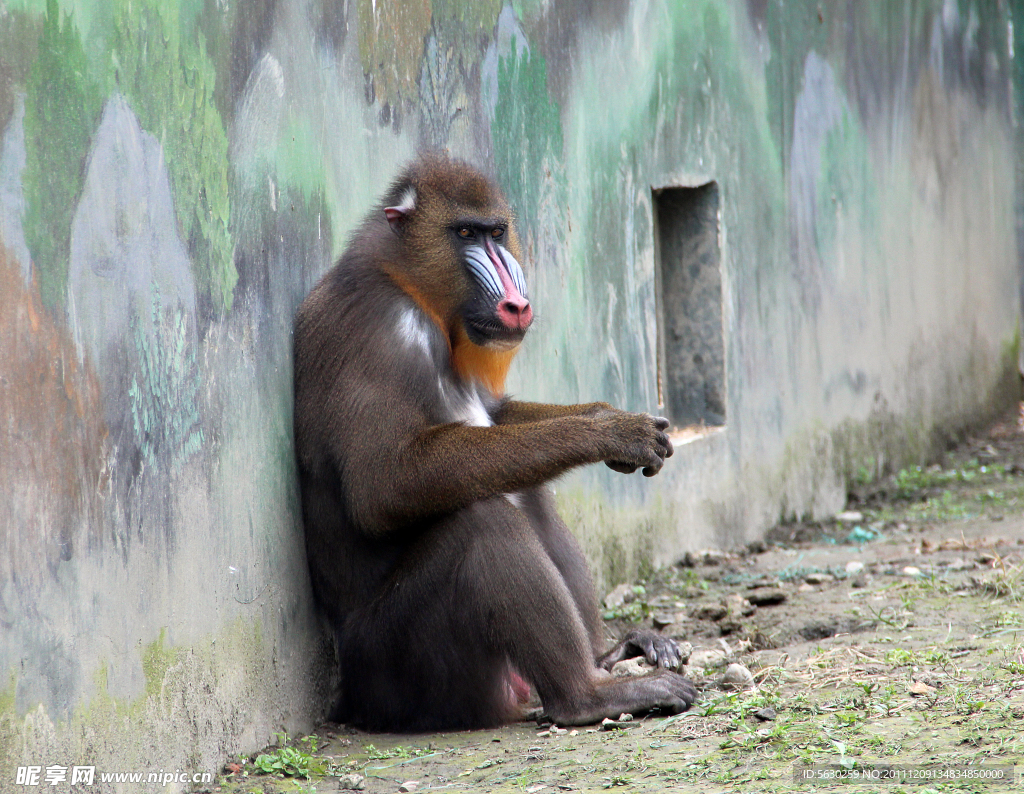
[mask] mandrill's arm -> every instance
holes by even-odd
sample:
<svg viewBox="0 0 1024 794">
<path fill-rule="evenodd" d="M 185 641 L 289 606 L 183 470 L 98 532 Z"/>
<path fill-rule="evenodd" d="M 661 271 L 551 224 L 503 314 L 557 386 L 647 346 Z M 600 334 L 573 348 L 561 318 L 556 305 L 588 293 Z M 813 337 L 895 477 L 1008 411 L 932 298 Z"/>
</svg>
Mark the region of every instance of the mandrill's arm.
<svg viewBox="0 0 1024 794">
<path fill-rule="evenodd" d="M 414 411 L 393 411 L 390 425 L 375 420 L 377 400 L 348 413 L 358 418 L 348 425 L 363 430 L 343 436 L 334 459 L 359 462 L 346 467 L 343 477 L 350 511 L 371 534 L 383 534 L 421 518 L 453 512 L 480 500 L 541 485 L 574 467 L 591 463 L 624 461 L 630 471 L 642 467 L 648 476 L 657 473 L 673 450 L 664 430 L 668 421 L 642 413 L 630 413 L 599 405 L 566 409 L 540 405 L 526 408 L 534 416 L 542 416 L 546 408 L 561 410 L 563 415 L 529 420 L 519 411 L 520 422 L 476 427 L 459 422 L 426 426 Z"/>
<path fill-rule="evenodd" d="M 527 402 L 508 399 L 501 402 L 498 408 L 494 411 L 493 420 L 497 425 L 512 425 L 560 418 L 570 416 L 593 416 L 603 410 L 609 411 L 614 410 L 608 403 L 599 402 L 571 405 L 563 405 Z"/>
<path fill-rule="evenodd" d="M 494 423 L 498 425 L 516 425 L 566 417 L 593 417 L 603 414 L 624 413 L 603 402 L 599 402 L 571 405 L 563 405 L 504 400 L 493 414 Z M 634 473 L 639 466 L 635 463 L 625 460 L 605 459 L 606 465 L 618 472 L 629 474 Z M 653 417 L 660 431 L 667 430 L 668 421 L 660 417 Z M 673 452 L 671 441 L 665 436 L 667 451 L 666 457 L 671 456 Z M 644 466 L 644 474 L 650 476 L 657 471 Z"/>
</svg>

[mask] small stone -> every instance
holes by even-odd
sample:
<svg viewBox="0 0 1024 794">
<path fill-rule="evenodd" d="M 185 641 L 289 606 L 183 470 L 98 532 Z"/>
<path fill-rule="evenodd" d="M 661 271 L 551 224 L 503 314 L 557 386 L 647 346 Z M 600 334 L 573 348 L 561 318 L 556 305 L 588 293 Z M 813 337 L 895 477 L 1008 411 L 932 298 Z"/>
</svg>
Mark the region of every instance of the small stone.
<svg viewBox="0 0 1024 794">
<path fill-rule="evenodd" d="M 807 574 L 804 578 L 807 583 L 813 585 L 819 585 L 834 581 L 834 577 L 825 573 L 813 572 Z"/>
<path fill-rule="evenodd" d="M 716 648 L 700 648 L 692 651 L 687 661 L 687 665 L 691 667 L 696 667 L 705 669 L 721 667 L 725 665 L 727 659 L 727 655 L 723 650 Z"/>
<path fill-rule="evenodd" d="M 525 790 L 526 794 L 536 794 L 541 791 L 547 788 L 547 785 L 543 784 L 533 784 L 535 785 L 528 786 Z"/>
<path fill-rule="evenodd" d="M 628 722 L 633 721 L 633 714 L 623 712 L 619 714 L 618 721 L 621 722 Z"/>
<path fill-rule="evenodd" d="M 676 615 L 672 613 L 655 613 L 652 617 L 652 624 L 654 628 L 659 630 L 676 622 Z"/>
<path fill-rule="evenodd" d="M 339 788 L 350 790 L 363 790 L 365 786 L 365 780 L 363 776 L 355 773 L 351 773 L 340 776 L 338 779 Z"/>
<path fill-rule="evenodd" d="M 419 786 L 419 781 L 406 781 L 400 785 L 398 791 L 404 794 L 406 794 L 409 792 L 413 792 L 417 790 Z"/>
<path fill-rule="evenodd" d="M 616 678 L 637 677 L 646 675 L 654 669 L 654 668 L 645 661 L 643 657 L 635 657 L 622 660 L 618 662 L 612 667 L 611 672 L 612 676 Z"/>
<path fill-rule="evenodd" d="M 805 582 L 798 585 L 797 591 L 803 593 L 813 592 L 816 588 L 812 585 Z"/>
<path fill-rule="evenodd" d="M 600 723 L 601 730 L 607 731 L 621 729 L 625 728 L 629 726 L 629 720 L 614 720 L 610 718 L 606 718 Z"/>
<path fill-rule="evenodd" d="M 683 622 L 676 622 L 662 628 L 661 631 L 663 635 L 680 641 L 683 637 L 690 636 L 691 633 Z"/>
<path fill-rule="evenodd" d="M 748 592 L 746 597 L 749 602 L 758 607 L 765 606 L 775 605 L 785 602 L 788 596 L 785 591 L 780 588 L 772 587 L 756 588 Z"/>
<path fill-rule="evenodd" d="M 719 683 L 724 689 L 743 690 L 754 688 L 754 679 L 752 673 L 743 665 L 736 663 L 731 663 L 727 667 Z"/>
<path fill-rule="evenodd" d="M 903 568 L 902 573 L 907 576 L 917 577 L 922 575 L 922 571 L 918 567 L 914 566 L 907 566 Z"/>
<path fill-rule="evenodd" d="M 864 568 L 864 563 L 860 561 L 855 560 L 847 563 L 845 567 L 846 574 L 854 575 L 860 573 Z"/>
<path fill-rule="evenodd" d="M 859 511 L 854 511 L 844 511 L 836 514 L 835 519 L 842 523 L 857 523 L 863 521 L 864 515 Z"/>
<path fill-rule="evenodd" d="M 767 552 L 768 547 L 764 540 L 755 540 L 748 543 L 746 547 L 747 554 L 761 554 Z"/>
<path fill-rule="evenodd" d="M 743 627 L 739 620 L 731 617 L 727 617 L 719 622 L 718 625 L 719 631 L 722 636 L 727 636 L 735 633 L 741 630 Z"/>
<path fill-rule="evenodd" d="M 709 549 L 701 552 L 701 560 L 704 565 L 711 566 L 720 565 L 728 559 L 728 555 L 727 553 L 717 549 Z"/>
<path fill-rule="evenodd" d="M 686 664 L 688 661 L 693 651 L 693 647 L 691 643 L 686 641 L 679 641 L 677 644 L 680 655 L 681 664 Z"/>
<path fill-rule="evenodd" d="M 623 583 L 616 587 L 606 595 L 604 602 L 607 608 L 614 609 L 632 601 L 636 597 L 631 584 Z"/>
<path fill-rule="evenodd" d="M 773 721 L 776 719 L 777 713 L 772 707 L 765 707 L 755 711 L 752 716 L 761 721 Z"/>
<path fill-rule="evenodd" d="M 851 583 L 851 587 L 860 589 L 867 587 L 867 579 L 864 575 L 860 575 L 855 578 Z"/>
<path fill-rule="evenodd" d="M 922 681 L 914 681 L 908 688 L 909 693 L 913 696 L 920 696 L 932 694 L 936 691 L 936 688 L 930 686 Z"/>
<path fill-rule="evenodd" d="M 756 609 L 750 601 L 739 593 L 733 593 L 727 596 L 724 603 L 731 615 L 745 617 L 754 613 Z"/>
<path fill-rule="evenodd" d="M 726 606 L 720 603 L 711 603 L 702 605 L 698 607 L 695 613 L 695 617 L 705 620 L 714 621 L 720 620 L 728 614 L 728 610 Z"/>
<path fill-rule="evenodd" d="M 695 568 L 699 561 L 697 556 L 691 551 L 684 552 L 684 554 L 676 564 L 678 567 Z"/>
</svg>

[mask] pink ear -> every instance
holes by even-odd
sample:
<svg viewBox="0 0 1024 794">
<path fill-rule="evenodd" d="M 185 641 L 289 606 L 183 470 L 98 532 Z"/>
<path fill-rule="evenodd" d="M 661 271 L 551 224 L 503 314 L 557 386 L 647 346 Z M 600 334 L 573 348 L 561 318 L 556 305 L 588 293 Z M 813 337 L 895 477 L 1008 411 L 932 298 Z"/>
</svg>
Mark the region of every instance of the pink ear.
<svg viewBox="0 0 1024 794">
<path fill-rule="evenodd" d="M 400 232 L 403 221 L 407 218 L 409 212 L 409 208 L 402 206 L 384 207 L 385 215 L 392 229 L 396 234 Z"/>
</svg>

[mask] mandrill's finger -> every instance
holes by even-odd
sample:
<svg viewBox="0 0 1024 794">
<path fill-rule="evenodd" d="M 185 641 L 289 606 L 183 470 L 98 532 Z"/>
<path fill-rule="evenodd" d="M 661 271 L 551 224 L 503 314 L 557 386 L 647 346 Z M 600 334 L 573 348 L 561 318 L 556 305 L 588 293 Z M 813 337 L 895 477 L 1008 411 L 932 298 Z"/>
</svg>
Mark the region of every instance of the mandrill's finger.
<svg viewBox="0 0 1024 794">
<path fill-rule="evenodd" d="M 663 461 L 659 458 L 656 464 L 653 463 L 643 468 L 642 474 L 646 477 L 652 477 L 659 473 L 663 465 Z"/>
<path fill-rule="evenodd" d="M 631 474 L 635 472 L 637 468 L 637 465 L 629 463 L 617 461 L 606 461 L 606 465 L 614 471 L 625 474 Z"/>
</svg>

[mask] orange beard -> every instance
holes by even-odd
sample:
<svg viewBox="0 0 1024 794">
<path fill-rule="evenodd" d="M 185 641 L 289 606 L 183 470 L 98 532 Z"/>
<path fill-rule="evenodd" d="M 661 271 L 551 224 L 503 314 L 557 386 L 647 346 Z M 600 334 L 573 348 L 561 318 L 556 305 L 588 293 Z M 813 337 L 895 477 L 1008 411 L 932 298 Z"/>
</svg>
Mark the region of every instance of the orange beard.
<svg viewBox="0 0 1024 794">
<path fill-rule="evenodd" d="M 456 316 L 451 319 L 451 327 L 447 329 L 441 316 L 432 308 L 424 295 L 400 273 L 388 271 L 391 278 L 415 302 L 443 333 L 449 346 L 453 368 L 462 381 L 481 383 L 495 398 L 504 395 L 504 385 L 511 362 L 518 350 L 518 346 L 506 349 L 492 349 L 477 345 L 470 340 L 460 318 Z"/>
<path fill-rule="evenodd" d="M 501 397 L 504 393 L 504 386 L 509 367 L 518 350 L 518 346 L 507 349 L 493 349 L 477 345 L 470 340 L 460 319 L 456 318 L 453 323 L 453 327 L 450 337 L 453 367 L 460 378 L 466 381 L 481 383 L 494 397 Z"/>
</svg>

